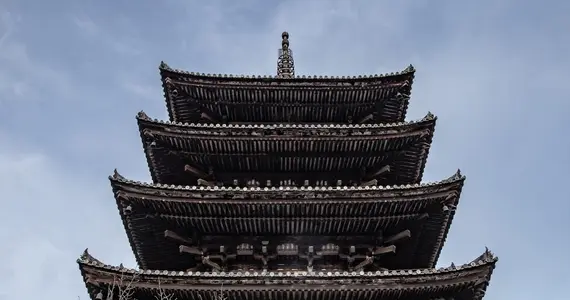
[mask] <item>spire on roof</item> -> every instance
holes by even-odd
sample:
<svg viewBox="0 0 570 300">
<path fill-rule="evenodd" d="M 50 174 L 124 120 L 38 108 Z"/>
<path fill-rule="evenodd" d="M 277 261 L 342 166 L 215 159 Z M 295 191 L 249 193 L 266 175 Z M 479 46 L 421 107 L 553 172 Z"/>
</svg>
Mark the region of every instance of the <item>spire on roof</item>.
<svg viewBox="0 0 570 300">
<path fill-rule="evenodd" d="M 282 32 L 282 46 L 279 50 L 279 54 L 277 66 L 277 78 L 294 78 L 294 63 L 292 50 L 289 47 L 289 36 L 288 32 Z"/>
</svg>

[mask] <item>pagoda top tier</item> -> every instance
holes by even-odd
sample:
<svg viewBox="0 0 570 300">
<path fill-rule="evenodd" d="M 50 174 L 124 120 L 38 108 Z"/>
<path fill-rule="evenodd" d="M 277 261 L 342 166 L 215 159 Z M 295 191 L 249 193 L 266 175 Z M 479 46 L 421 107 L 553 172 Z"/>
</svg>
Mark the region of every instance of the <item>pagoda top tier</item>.
<svg viewBox="0 0 570 300">
<path fill-rule="evenodd" d="M 374 123 L 399 122 L 404 121 L 409 101 L 415 70 L 412 64 L 400 72 L 378 75 L 364 75 L 348 77 L 316 76 L 295 76 L 292 51 L 289 47 L 288 33 L 283 33 L 282 49 L 280 49 L 276 76 L 257 76 L 222 74 L 209 74 L 189 72 L 172 68 L 163 61 L 159 66 L 168 110 L 171 121 L 186 123 L 204 122 L 209 123 L 271 122 L 360 123 Z"/>
</svg>

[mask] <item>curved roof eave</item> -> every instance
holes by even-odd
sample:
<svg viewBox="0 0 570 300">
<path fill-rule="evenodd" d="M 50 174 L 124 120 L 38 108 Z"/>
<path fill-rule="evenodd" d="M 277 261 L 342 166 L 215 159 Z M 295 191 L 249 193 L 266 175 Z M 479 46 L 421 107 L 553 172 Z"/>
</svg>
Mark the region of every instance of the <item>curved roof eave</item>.
<svg viewBox="0 0 570 300">
<path fill-rule="evenodd" d="M 269 130 L 273 129 L 296 130 L 329 130 L 333 129 L 342 130 L 364 130 L 372 133 L 381 132 L 385 132 L 393 130 L 398 130 L 403 131 L 415 128 L 419 126 L 434 127 L 437 120 L 436 116 L 429 112 L 422 119 L 403 122 L 392 123 L 370 124 L 311 124 L 307 123 L 295 124 L 230 124 L 208 123 L 185 123 L 161 120 L 150 117 L 142 111 L 137 114 L 136 118 L 141 129 L 146 126 L 165 126 L 169 128 L 181 130 L 233 130 Z"/>
<path fill-rule="evenodd" d="M 247 272 L 238 271 L 216 272 L 171 271 L 165 270 L 144 270 L 107 265 L 92 256 L 86 250 L 77 261 L 85 279 L 90 275 L 89 281 L 97 281 L 97 277 L 102 275 L 95 273 L 93 269 L 108 273 L 111 277 L 119 275 L 127 277 L 133 277 L 143 275 L 145 282 L 156 282 L 153 278 L 187 279 L 194 278 L 209 278 L 218 280 L 235 280 L 241 278 L 246 280 L 265 279 L 272 277 L 279 279 L 289 278 L 293 280 L 297 278 L 302 280 L 314 278 L 330 280 L 332 284 L 336 280 L 340 280 L 349 278 L 356 279 L 387 279 L 397 277 L 405 289 L 406 279 L 411 279 L 415 283 L 419 281 L 426 285 L 435 285 L 444 284 L 448 281 L 456 282 L 462 278 L 466 281 L 475 281 L 479 284 L 489 280 L 498 258 L 488 250 L 471 262 L 457 266 L 453 265 L 443 268 L 439 268 L 399 270 L 391 270 L 371 272 L 352 272 L 346 271 L 325 273 L 317 271 L 312 272 L 301 271 Z M 376 281 L 376 285 L 380 287 L 382 281 Z M 425 277 L 424 281 L 417 277 Z M 410 288 L 418 287 L 414 284 Z"/>
<path fill-rule="evenodd" d="M 401 77 L 408 79 L 413 77 L 416 70 L 411 64 L 402 71 L 382 74 L 359 75 L 353 76 L 340 76 L 304 75 L 286 78 L 269 75 L 245 75 L 223 74 L 209 74 L 185 71 L 180 69 L 172 68 L 162 60 L 159 67 L 163 80 L 166 78 L 168 73 L 184 77 L 186 79 L 190 80 L 194 79 L 202 81 L 210 81 L 218 83 L 225 81 L 240 81 L 244 83 L 261 84 L 265 84 L 269 85 L 273 82 L 297 82 L 318 83 L 332 83 L 345 82 L 349 83 L 360 82 L 366 82 L 383 81 L 387 79 L 394 79 Z"/>
<path fill-rule="evenodd" d="M 463 183 L 466 177 L 458 170 L 455 174 L 444 180 L 414 184 L 387 186 L 374 185 L 368 186 L 342 186 L 334 187 L 330 186 L 292 187 L 273 187 L 267 188 L 259 187 L 207 186 L 193 186 L 171 185 L 156 183 L 150 183 L 128 179 L 123 176 L 115 169 L 114 174 L 108 177 L 114 187 L 122 185 L 126 185 L 136 189 L 137 188 L 154 189 L 158 191 L 184 191 L 191 192 L 195 191 L 204 192 L 222 192 L 226 191 L 240 193 L 271 193 L 277 191 L 285 190 L 289 192 L 326 192 L 331 193 L 351 191 L 352 192 L 371 192 L 375 191 L 380 192 L 384 191 L 389 192 L 414 192 L 418 194 L 428 193 L 422 190 L 434 189 L 439 189 L 445 186 L 457 183 Z"/>
</svg>

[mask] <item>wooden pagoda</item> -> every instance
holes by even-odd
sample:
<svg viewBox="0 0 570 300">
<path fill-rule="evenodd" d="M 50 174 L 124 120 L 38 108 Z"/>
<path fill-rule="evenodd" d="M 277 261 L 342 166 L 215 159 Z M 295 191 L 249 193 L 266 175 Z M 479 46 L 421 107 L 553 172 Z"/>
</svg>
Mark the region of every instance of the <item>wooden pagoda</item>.
<svg viewBox="0 0 570 300">
<path fill-rule="evenodd" d="M 293 58 L 287 33 L 283 33 L 276 77 L 213 75 L 179 71 L 161 62 L 160 71 L 170 121 L 154 120 L 141 111 L 136 118 L 153 183 L 128 180 L 115 171 L 110 180 L 121 218 L 140 270 L 106 265 L 86 252 L 77 260 L 91 299 L 152 299 L 159 294 L 182 300 L 239 299 L 438 299 L 477 300 L 483 297 L 497 259 L 488 249 L 471 263 L 439 269 L 435 267 L 454 215 L 465 178 L 459 171 L 445 180 L 429 183 L 421 182 L 437 119 L 430 112 L 421 120 L 405 121 L 415 70 L 411 65 L 400 72 L 383 75 L 348 77 L 295 76 Z"/>
</svg>

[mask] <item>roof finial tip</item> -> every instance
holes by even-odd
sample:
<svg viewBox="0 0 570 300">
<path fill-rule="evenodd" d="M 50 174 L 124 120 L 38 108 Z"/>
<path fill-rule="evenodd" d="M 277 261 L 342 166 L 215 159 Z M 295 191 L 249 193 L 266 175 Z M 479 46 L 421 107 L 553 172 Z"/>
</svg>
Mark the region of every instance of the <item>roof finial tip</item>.
<svg viewBox="0 0 570 300">
<path fill-rule="evenodd" d="M 169 65 L 163 61 L 161 61 L 159 67 L 159 69 L 170 69 Z"/>
<path fill-rule="evenodd" d="M 461 178 L 462 176 L 461 170 L 458 168 L 455 175 L 457 178 Z"/>
<path fill-rule="evenodd" d="M 113 172 L 112 178 L 116 180 L 122 180 L 125 178 L 118 172 L 119 171 L 115 168 Z"/>
<path fill-rule="evenodd" d="M 285 31 L 282 34 L 282 46 L 279 51 L 279 55 L 277 73 L 278 78 L 294 78 L 294 64 L 292 51 L 289 47 L 289 33 Z"/>
<path fill-rule="evenodd" d="M 148 120 L 150 119 L 148 115 L 142 110 L 137 113 L 137 117 L 144 120 Z"/>
<path fill-rule="evenodd" d="M 289 47 L 289 36 L 288 32 L 284 31 L 282 34 L 282 47 L 283 51 L 286 51 Z"/>
<path fill-rule="evenodd" d="M 90 256 L 89 251 L 88 253 L 88 248 L 86 248 L 81 255 L 79 259 L 80 260 L 87 260 Z"/>
</svg>

